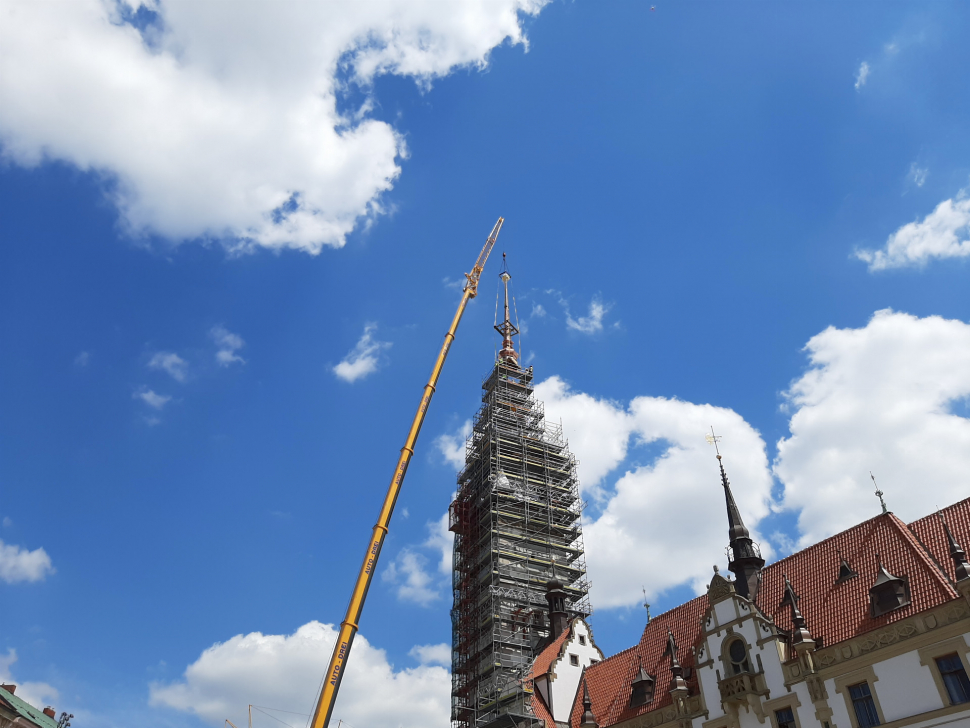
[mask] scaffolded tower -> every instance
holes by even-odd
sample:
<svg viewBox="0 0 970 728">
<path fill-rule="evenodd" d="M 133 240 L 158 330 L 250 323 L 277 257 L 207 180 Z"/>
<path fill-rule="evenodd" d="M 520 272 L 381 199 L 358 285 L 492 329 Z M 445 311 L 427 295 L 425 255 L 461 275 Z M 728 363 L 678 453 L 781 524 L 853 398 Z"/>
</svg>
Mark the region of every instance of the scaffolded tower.
<svg viewBox="0 0 970 728">
<path fill-rule="evenodd" d="M 505 289 L 505 314 L 503 323 L 495 327 L 503 337 L 503 347 L 493 368 L 483 382 L 483 405 L 475 417 L 472 435 L 467 439 L 465 467 L 458 477 L 458 493 L 450 508 L 450 530 L 454 532 L 453 578 L 452 723 L 454 728 L 538 727 L 531 709 L 531 688 L 522 681 L 548 636 L 546 593 L 550 581 L 560 581 L 567 596 L 567 610 L 573 615 L 590 615 L 581 527 L 581 504 L 575 460 L 563 438 L 561 426 L 545 424 L 543 404 L 534 398 L 532 368 L 520 368 L 512 337 L 519 332 L 509 319 L 508 270 L 503 268 L 502 279 Z"/>
</svg>

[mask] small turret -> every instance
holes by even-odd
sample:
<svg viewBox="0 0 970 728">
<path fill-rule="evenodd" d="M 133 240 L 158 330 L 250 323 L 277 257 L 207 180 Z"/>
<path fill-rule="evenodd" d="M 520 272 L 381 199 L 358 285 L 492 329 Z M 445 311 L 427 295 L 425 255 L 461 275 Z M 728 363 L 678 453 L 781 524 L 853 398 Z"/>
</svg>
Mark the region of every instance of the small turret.
<svg viewBox="0 0 970 728">
<path fill-rule="evenodd" d="M 731 556 L 728 569 L 736 575 L 735 591 L 752 601 L 756 600 L 761 581 L 761 572 L 765 562 L 761 557 L 760 550 L 750 537 L 749 532 L 743 522 L 722 463 L 722 456 L 717 455 L 727 508 Z"/>
<path fill-rule="evenodd" d="M 960 545 L 955 539 L 941 513 L 940 517 L 947 539 L 951 558 L 954 564 L 955 568 L 956 581 L 961 582 L 966 579 L 970 579 L 970 565 L 967 561 L 966 554 Z"/>
<path fill-rule="evenodd" d="M 546 586 L 546 598 L 549 610 L 550 626 L 550 631 L 549 640 L 553 641 L 565 630 L 568 624 L 569 617 L 565 604 L 567 594 L 564 589 L 562 583 L 557 580 L 550 580 Z"/>
</svg>

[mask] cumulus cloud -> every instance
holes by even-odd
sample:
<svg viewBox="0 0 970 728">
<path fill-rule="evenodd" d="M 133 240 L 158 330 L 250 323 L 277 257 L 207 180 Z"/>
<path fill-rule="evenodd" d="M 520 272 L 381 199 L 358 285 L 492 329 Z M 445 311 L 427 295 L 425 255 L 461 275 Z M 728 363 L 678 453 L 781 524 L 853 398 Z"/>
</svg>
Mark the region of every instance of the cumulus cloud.
<svg viewBox="0 0 970 728">
<path fill-rule="evenodd" d="M 175 241 L 196 238 L 218 239 L 234 249 L 293 247 L 315 254 L 325 246 L 340 247 L 362 217 L 371 218 L 382 211 L 381 195 L 393 186 L 407 152 L 402 134 L 386 122 L 370 118 L 374 78 L 386 73 L 414 78 L 423 88 L 458 67 L 485 67 L 490 50 L 506 41 L 524 45 L 523 15 L 537 15 L 547 0 L 473 0 L 457 3 L 386 0 L 357 3 L 244 3 L 237 6 L 181 0 L 63 0 L 52 2 L 15 0 L 5 3 L 0 28 L 0 98 L 0 140 L 5 158 L 26 167 L 57 159 L 98 175 L 130 234 L 156 234 Z M 141 32 L 127 20 L 138 10 L 152 22 Z"/>
<path fill-rule="evenodd" d="M 180 680 L 170 683 L 155 682 L 150 687 L 150 703 L 155 706 L 165 706 L 197 715 L 214 726 L 221 726 L 227 717 L 237 725 L 245 725 L 246 706 L 251 703 L 272 706 L 304 714 L 312 712 L 321 678 L 325 673 L 336 635 L 334 626 L 313 621 L 304 625 L 291 635 L 267 635 L 257 632 L 237 636 L 208 648 L 188 667 Z M 397 670 L 388 660 L 385 652 L 371 645 L 366 638 L 357 634 L 333 715 L 349 724 L 374 728 L 423 728 L 447 725 L 450 717 L 450 675 L 444 668 L 429 664 Z"/>
<path fill-rule="evenodd" d="M 470 435 L 472 430 L 472 423 L 470 419 L 465 421 L 459 430 L 452 434 L 445 433 L 436 438 L 434 444 L 447 463 L 453 466 L 456 470 L 460 470 L 464 467 L 465 459 L 465 442 Z"/>
<path fill-rule="evenodd" d="M 418 661 L 421 665 L 431 665 L 436 664 L 451 668 L 451 647 L 447 644 L 442 643 L 434 645 L 419 645 L 415 646 L 409 651 L 409 655 Z"/>
<path fill-rule="evenodd" d="M 399 600 L 412 602 L 422 606 L 428 606 L 433 602 L 441 598 L 441 593 L 437 586 L 436 579 L 427 569 L 428 560 L 426 556 L 410 548 L 405 548 L 398 555 L 387 567 L 382 573 L 382 581 L 396 586 L 396 593 Z"/>
<path fill-rule="evenodd" d="M 784 507 L 798 511 L 802 545 L 811 543 L 879 513 L 879 505 L 868 472 L 873 471 L 892 511 L 907 521 L 924 515 L 938 505 L 946 505 L 967 496 L 967 474 L 970 470 L 970 419 L 953 410 L 965 407 L 970 397 L 970 324 L 934 316 L 923 318 L 887 310 L 877 311 L 865 327 L 857 329 L 828 328 L 811 339 L 806 346 L 810 367 L 784 394 L 791 412 L 790 436 L 779 441 L 774 471 L 784 485 Z"/>
<path fill-rule="evenodd" d="M 726 469 L 732 481 L 734 494 L 747 524 L 757 540 L 757 523 L 768 514 L 772 481 L 763 438 L 740 415 L 730 409 L 657 397 L 636 397 L 627 406 L 571 390 L 556 376 L 537 385 L 537 396 L 545 401 L 547 418 L 562 419 L 570 447 L 580 462 L 580 476 L 585 488 L 599 487 L 600 515 L 583 525 L 587 564 L 593 587 L 590 596 L 598 609 L 636 604 L 642 598 L 641 585 L 645 583 L 651 596 L 685 582 L 700 589 L 727 542 L 725 506 L 716 458 L 705 437 L 712 425 L 723 438 Z M 633 464 L 609 490 L 597 485 L 626 459 L 631 440 L 634 446 L 655 445 L 660 451 L 645 464 Z M 668 567 L 675 560 L 679 569 Z"/>
<path fill-rule="evenodd" d="M 603 303 L 598 297 L 594 297 L 590 303 L 588 315 L 574 319 L 566 308 L 566 321 L 568 329 L 587 334 L 592 334 L 602 331 L 603 327 L 603 318 L 610 309 L 612 305 Z"/>
<path fill-rule="evenodd" d="M 216 360 L 220 366 L 227 367 L 234 363 L 239 363 L 244 364 L 245 360 L 235 352 L 245 346 L 244 340 L 237 334 L 231 332 L 222 326 L 215 326 L 210 330 L 210 335 L 217 347 Z"/>
<path fill-rule="evenodd" d="M 355 346 L 341 362 L 334 366 L 332 370 L 337 377 L 347 382 L 352 383 L 376 371 L 379 364 L 379 353 L 383 350 L 390 347 L 391 343 L 378 341 L 372 336 L 377 327 L 376 324 L 367 324 L 361 337 Z"/>
<path fill-rule="evenodd" d="M 5 656 L 0 653 L 0 682 L 17 685 L 17 696 L 34 706 L 43 706 L 50 705 L 56 702 L 59 696 L 57 689 L 47 683 L 41 682 L 22 681 L 15 679 L 11 667 L 19 659 L 15 649 L 10 648 Z"/>
<path fill-rule="evenodd" d="M 172 398 L 171 396 L 158 394 L 151 389 L 143 388 L 133 394 L 133 398 L 138 399 L 154 409 L 159 410 L 163 409 Z"/>
<path fill-rule="evenodd" d="M 0 580 L 10 584 L 21 582 L 33 582 L 42 581 L 46 576 L 55 572 L 50 557 L 42 547 L 31 551 L 19 546 L 6 544 L 0 539 Z"/>
<path fill-rule="evenodd" d="M 922 220 L 906 224 L 892 234 L 883 249 L 877 250 L 859 250 L 854 254 L 857 258 L 866 262 L 870 272 L 892 268 L 913 267 L 923 267 L 933 258 L 965 258 L 970 256 L 970 198 L 962 193 L 955 198 L 943 201 L 936 209 Z"/>
<path fill-rule="evenodd" d="M 870 65 L 865 61 L 863 61 L 860 66 L 855 77 L 855 84 L 854 86 L 857 91 L 861 89 L 865 85 L 870 74 Z"/>
<path fill-rule="evenodd" d="M 188 363 L 176 353 L 161 351 L 154 354 L 148 362 L 148 368 L 163 371 L 170 375 L 172 378 L 181 383 L 185 382 L 188 374 Z"/>
</svg>

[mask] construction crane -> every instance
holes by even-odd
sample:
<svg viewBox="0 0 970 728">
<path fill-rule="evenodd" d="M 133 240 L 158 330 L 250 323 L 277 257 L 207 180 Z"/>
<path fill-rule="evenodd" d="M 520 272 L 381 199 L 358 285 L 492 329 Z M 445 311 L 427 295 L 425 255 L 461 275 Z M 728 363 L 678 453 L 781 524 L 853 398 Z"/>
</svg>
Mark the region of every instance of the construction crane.
<svg viewBox="0 0 970 728">
<path fill-rule="evenodd" d="M 422 425 L 436 387 L 437 382 L 468 301 L 477 295 L 480 276 L 505 220 L 500 217 L 485 243 L 475 264 L 470 273 L 465 274 L 467 280 L 463 290 L 463 295 L 438 355 L 401 452 L 353 590 L 346 614 L 341 626 L 313 715 L 312 728 L 327 728 L 345 670 L 366 597 L 388 529 L 389 523 Z"/>
</svg>

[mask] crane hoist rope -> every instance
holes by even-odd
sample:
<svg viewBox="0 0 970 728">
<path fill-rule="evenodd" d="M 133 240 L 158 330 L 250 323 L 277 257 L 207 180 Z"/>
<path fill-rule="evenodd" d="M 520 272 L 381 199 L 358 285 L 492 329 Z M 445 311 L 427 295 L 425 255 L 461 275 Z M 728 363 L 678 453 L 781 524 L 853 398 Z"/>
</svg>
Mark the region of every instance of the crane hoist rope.
<svg viewBox="0 0 970 728">
<path fill-rule="evenodd" d="M 351 596 L 345 618 L 341 624 L 311 723 L 312 728 L 327 728 L 354 639 L 359 627 L 359 621 L 368 590 L 373 577 L 394 508 L 422 425 L 442 369 L 468 301 L 476 296 L 481 273 L 498 236 L 505 219 L 500 217 L 485 243 L 471 272 L 465 274 L 467 280 L 462 297 L 438 355 L 401 452 Z"/>
</svg>

